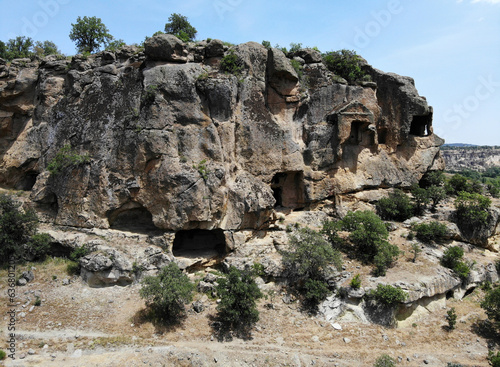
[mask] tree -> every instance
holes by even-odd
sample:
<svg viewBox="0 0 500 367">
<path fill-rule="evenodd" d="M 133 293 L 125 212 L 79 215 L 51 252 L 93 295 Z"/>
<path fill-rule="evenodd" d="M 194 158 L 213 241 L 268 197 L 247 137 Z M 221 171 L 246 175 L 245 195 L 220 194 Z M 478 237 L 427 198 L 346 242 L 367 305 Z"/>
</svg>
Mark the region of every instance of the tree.
<svg viewBox="0 0 500 367">
<path fill-rule="evenodd" d="M 450 330 L 454 330 L 456 326 L 457 315 L 453 306 L 451 309 L 447 311 L 446 319 L 448 323 L 448 329 Z"/>
<path fill-rule="evenodd" d="M 432 202 L 431 206 L 431 210 L 434 212 L 435 211 L 437 206 L 440 202 L 446 198 L 446 192 L 444 188 L 439 186 L 431 185 L 427 190 L 427 191 L 429 198 Z"/>
<path fill-rule="evenodd" d="M 6 51 L 7 53 L 6 44 L 2 41 L 0 41 L 0 58 L 5 59 L 7 58 Z"/>
<path fill-rule="evenodd" d="M 85 16 L 82 18 L 78 16 L 76 24 L 72 24 L 72 29 L 69 35 L 70 39 L 76 43 L 78 52 L 83 53 L 91 53 L 99 51 L 101 45 L 105 45 L 112 41 L 113 37 L 109 32 L 105 25 L 102 23 L 101 19 L 94 16 L 90 17 Z"/>
<path fill-rule="evenodd" d="M 376 203 L 377 213 L 385 220 L 389 220 L 404 221 L 410 218 L 414 215 L 415 211 L 415 207 L 408 196 L 403 191 L 396 189 L 386 198 L 381 199 Z"/>
<path fill-rule="evenodd" d="M 476 193 L 460 192 L 455 202 L 456 211 L 458 223 L 457 223 L 461 229 L 472 229 L 475 227 L 480 227 L 485 225 L 489 219 L 490 215 L 488 210 L 491 204 L 491 199 Z"/>
<path fill-rule="evenodd" d="M 171 262 L 168 265 L 161 269 L 157 276 L 149 276 L 144 278 L 140 292 L 141 298 L 145 299 L 147 306 L 151 309 L 154 320 L 162 322 L 178 322 L 179 318 L 185 315 L 185 304 L 192 301 L 194 286 L 189 279 L 178 267 L 175 263 Z"/>
<path fill-rule="evenodd" d="M 173 12 L 169 18 L 169 23 L 165 23 L 165 33 L 174 35 L 180 39 L 184 42 L 194 41 L 197 31 L 189 22 L 186 16 L 181 15 Z"/>
<path fill-rule="evenodd" d="M 221 300 L 217 308 L 218 313 L 217 318 L 222 323 L 221 335 L 227 334 L 229 330 L 236 331 L 239 335 L 246 336 L 254 325 L 259 319 L 259 313 L 257 309 L 256 302 L 258 299 L 264 297 L 256 284 L 251 271 L 241 271 L 236 268 L 231 266 L 225 277 L 219 279 L 216 288 L 217 293 Z"/>
<path fill-rule="evenodd" d="M 497 330 L 500 330 L 500 287 L 496 287 L 486 293 L 484 300 L 480 304 L 485 311 L 489 319 L 493 324 Z"/>
<path fill-rule="evenodd" d="M 14 39 L 10 39 L 6 45 L 5 58 L 8 60 L 12 60 L 18 58 L 30 58 L 33 54 L 33 50 L 34 42 L 31 38 L 22 36 L 18 36 Z"/>
<path fill-rule="evenodd" d="M 61 53 L 55 43 L 47 40 L 43 42 L 37 41 L 35 44 L 33 49 L 35 54 L 40 57 L 42 57 L 52 55 L 57 55 L 61 54 Z"/>
<path fill-rule="evenodd" d="M 34 212 L 29 210 L 24 211 L 20 209 L 20 204 L 16 203 L 10 196 L 4 194 L 0 194 L 0 264 L 6 263 L 12 255 L 16 258 L 24 258 L 27 250 L 30 246 L 25 244 L 36 234 L 38 222 L 37 218 Z M 38 243 L 37 238 L 33 242 Z"/>
<path fill-rule="evenodd" d="M 329 70 L 345 79 L 350 83 L 353 83 L 359 80 L 365 76 L 365 73 L 362 71 L 361 66 L 362 58 L 355 53 L 357 52 L 344 49 L 339 51 L 334 51 L 328 52 L 323 55 L 323 59 Z"/>
</svg>

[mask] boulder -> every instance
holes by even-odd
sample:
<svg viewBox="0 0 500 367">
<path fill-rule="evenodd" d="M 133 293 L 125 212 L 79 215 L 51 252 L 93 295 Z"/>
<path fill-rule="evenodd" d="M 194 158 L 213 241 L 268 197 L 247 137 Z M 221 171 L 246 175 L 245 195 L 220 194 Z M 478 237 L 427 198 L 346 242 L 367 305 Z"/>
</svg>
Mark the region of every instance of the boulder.
<svg viewBox="0 0 500 367">
<path fill-rule="evenodd" d="M 217 39 L 213 39 L 209 41 L 205 47 L 205 57 L 207 58 L 218 57 L 222 57 L 224 54 L 224 45 L 222 41 Z"/>
<path fill-rule="evenodd" d="M 306 49 L 301 49 L 296 51 L 289 56 L 292 58 L 299 57 L 304 60 L 305 63 L 308 64 L 317 63 L 321 63 L 322 61 L 321 53 L 317 50 L 310 48 L 304 48 Z"/>
<path fill-rule="evenodd" d="M 183 63 L 187 62 L 188 53 L 183 42 L 176 37 L 170 34 L 159 34 L 146 40 L 144 44 L 145 48 L 145 54 L 149 59 L 159 61 L 166 61 Z"/>
<path fill-rule="evenodd" d="M 280 95 L 288 96 L 296 94 L 293 92 L 296 87 L 298 80 L 297 74 L 290 61 L 281 50 L 273 48 L 269 50 L 267 71 L 268 75 L 269 85 L 275 89 Z"/>
</svg>

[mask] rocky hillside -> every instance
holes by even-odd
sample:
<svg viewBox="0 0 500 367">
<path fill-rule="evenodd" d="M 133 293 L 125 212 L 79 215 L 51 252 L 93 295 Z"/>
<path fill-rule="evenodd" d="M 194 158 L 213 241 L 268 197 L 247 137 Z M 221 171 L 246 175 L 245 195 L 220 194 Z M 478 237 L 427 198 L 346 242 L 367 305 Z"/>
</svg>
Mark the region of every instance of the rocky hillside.
<svg viewBox="0 0 500 367">
<path fill-rule="evenodd" d="M 496 147 L 455 147 L 441 150 L 446 165 L 446 169 L 450 171 L 458 171 L 467 170 L 484 171 L 489 168 L 496 167 L 500 167 L 500 148 Z"/>
</svg>

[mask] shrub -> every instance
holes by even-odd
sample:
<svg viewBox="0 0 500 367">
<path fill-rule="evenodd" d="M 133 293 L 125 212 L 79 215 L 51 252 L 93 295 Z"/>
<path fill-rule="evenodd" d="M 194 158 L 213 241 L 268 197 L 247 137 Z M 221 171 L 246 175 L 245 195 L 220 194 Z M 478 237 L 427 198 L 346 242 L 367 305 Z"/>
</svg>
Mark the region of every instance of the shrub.
<svg viewBox="0 0 500 367">
<path fill-rule="evenodd" d="M 350 283 L 351 288 L 355 289 L 359 289 L 361 285 L 361 281 L 360 274 L 358 274 L 354 276 Z"/>
<path fill-rule="evenodd" d="M 292 43 L 294 42 L 290 43 L 290 47 L 289 52 L 291 54 L 301 49 L 302 47 L 302 43 Z"/>
<path fill-rule="evenodd" d="M 33 234 L 26 244 L 25 249 L 25 258 L 32 260 L 41 260 L 45 259 L 45 258 L 48 253 L 50 249 L 50 244 L 51 238 L 48 234 L 43 233 L 39 234 Z"/>
<path fill-rule="evenodd" d="M 382 242 L 378 247 L 377 252 L 373 260 L 375 267 L 374 272 L 373 272 L 375 276 L 385 276 L 387 269 L 393 265 L 400 253 L 399 248 L 386 242 Z"/>
<path fill-rule="evenodd" d="M 320 231 L 321 234 L 325 235 L 330 243 L 334 248 L 338 248 L 342 245 L 343 241 L 338 234 L 338 233 L 342 228 L 342 222 L 340 221 L 333 221 L 327 220 L 323 222 L 322 228 Z"/>
<path fill-rule="evenodd" d="M 333 51 L 323 54 L 323 59 L 325 63 L 329 70 L 345 79 L 352 84 L 361 79 L 365 74 L 361 68 L 362 58 L 355 53 L 357 52 L 344 49 L 339 51 Z"/>
<path fill-rule="evenodd" d="M 491 204 L 491 199 L 476 193 L 460 192 L 455 202 L 457 218 L 457 224 L 461 230 L 470 231 L 478 227 L 484 227 L 490 218 L 490 214 L 488 210 Z"/>
<path fill-rule="evenodd" d="M 157 276 L 147 276 L 142 282 L 142 287 L 139 293 L 141 298 L 145 299 L 147 305 L 152 311 L 152 315 L 154 319 L 163 322 L 177 322 L 179 318 L 185 315 L 185 309 L 184 304 L 191 302 L 193 294 L 194 286 L 189 279 L 178 267 L 175 263 L 171 262 L 168 265 L 161 269 Z"/>
<path fill-rule="evenodd" d="M 0 350 L 0 360 L 4 360 L 5 359 L 7 355 L 5 351 L 4 350 Z"/>
<path fill-rule="evenodd" d="M 438 204 L 446 198 L 446 192 L 444 188 L 439 186 L 431 186 L 427 189 L 427 193 L 430 200 L 432 202 L 431 207 L 431 211 L 435 211 Z"/>
<path fill-rule="evenodd" d="M 398 303 L 405 301 L 407 297 L 407 295 L 402 289 L 389 285 L 378 284 L 376 290 L 372 290 L 369 295 L 373 299 L 378 302 L 385 305 L 392 306 Z"/>
<path fill-rule="evenodd" d="M 296 72 L 299 79 L 302 79 L 303 75 L 303 67 L 301 63 L 298 61 L 293 59 L 289 61 Z"/>
<path fill-rule="evenodd" d="M 240 271 L 234 267 L 230 267 L 229 271 L 225 277 L 219 279 L 216 289 L 221 301 L 217 307 L 218 314 L 218 318 L 223 324 L 225 328 L 237 331 L 243 333 L 247 333 L 259 319 L 259 313 L 256 306 L 256 301 L 263 296 L 252 276 L 252 273 L 248 271 Z"/>
<path fill-rule="evenodd" d="M 454 307 L 451 308 L 451 309 L 447 311 L 446 319 L 448 323 L 448 329 L 450 330 L 454 330 L 456 325 L 457 316 Z"/>
<path fill-rule="evenodd" d="M 72 148 L 70 144 L 66 144 L 60 149 L 56 155 L 50 162 L 47 167 L 48 171 L 53 175 L 57 175 L 61 173 L 65 168 L 77 166 L 88 163 L 90 161 L 90 157 L 86 154 L 82 155 L 77 154 Z"/>
<path fill-rule="evenodd" d="M 74 275 L 79 274 L 80 272 L 80 265 L 78 262 L 74 261 L 69 261 L 66 266 L 66 273 L 71 276 Z"/>
<path fill-rule="evenodd" d="M 88 245 L 86 244 L 84 245 L 76 248 L 70 253 L 69 258 L 73 261 L 78 262 L 80 259 L 81 258 L 91 253 L 94 250 Z"/>
<path fill-rule="evenodd" d="M 472 192 L 472 186 L 467 178 L 459 174 L 456 174 L 450 178 L 446 184 L 446 190 L 448 194 L 453 195 L 458 195 L 458 193 L 463 192 Z"/>
<path fill-rule="evenodd" d="M 165 24 L 165 32 L 168 34 L 173 34 L 184 42 L 193 41 L 196 35 L 197 31 L 189 22 L 186 16 L 180 14 L 174 13 L 168 18 L 169 22 Z"/>
<path fill-rule="evenodd" d="M 302 287 L 302 292 L 304 296 L 304 300 L 305 306 L 314 310 L 315 307 L 328 296 L 329 290 L 327 283 L 321 280 L 307 279 L 304 283 Z"/>
<path fill-rule="evenodd" d="M 493 367 L 500 367 L 500 351 L 497 351 L 495 354 L 494 352 L 490 350 L 487 358 L 489 362 L 489 364 Z"/>
<path fill-rule="evenodd" d="M 221 61 L 220 66 L 221 71 L 235 75 L 239 75 L 241 72 L 243 68 L 241 61 L 238 57 L 234 52 L 234 50 L 230 50 L 229 53 L 224 56 Z"/>
<path fill-rule="evenodd" d="M 269 41 L 263 40 L 262 43 L 262 45 L 268 49 L 272 48 L 271 47 L 271 43 Z"/>
<path fill-rule="evenodd" d="M 430 201 L 430 199 L 429 194 L 427 190 L 419 187 L 414 187 L 411 192 L 413 196 L 415 203 L 415 212 L 417 215 L 421 215 L 423 213 Z"/>
<path fill-rule="evenodd" d="M 386 354 L 384 354 L 378 358 L 377 359 L 375 362 L 374 367 L 394 367 L 396 366 L 396 362 L 393 358 Z"/>
<path fill-rule="evenodd" d="M 374 213 L 370 211 L 357 211 L 347 213 L 341 223 L 343 229 L 349 231 L 349 240 L 355 245 L 358 256 L 365 261 L 372 262 L 380 246 L 385 242 L 388 237 L 388 231 L 383 221 Z"/>
<path fill-rule="evenodd" d="M 429 223 L 422 223 L 413 225 L 412 230 L 416 232 L 416 237 L 421 241 L 425 243 L 438 242 L 443 241 L 448 234 L 447 228 L 445 224 L 437 222 L 438 221 L 434 221 Z"/>
<path fill-rule="evenodd" d="M 422 178 L 419 183 L 419 186 L 426 189 L 432 186 L 440 187 L 440 186 L 444 185 L 445 181 L 445 179 L 444 175 L 442 171 L 433 171 L 425 174 Z"/>
<path fill-rule="evenodd" d="M 11 256 L 25 258 L 24 245 L 36 233 L 38 222 L 36 215 L 33 211 L 20 209 L 20 204 L 15 202 L 10 196 L 4 194 L 0 194 L 0 264 L 6 263 Z"/>
<path fill-rule="evenodd" d="M 485 311 L 489 319 L 498 330 L 500 330 L 500 287 L 497 287 L 487 292 L 483 300 L 480 305 Z"/>
<path fill-rule="evenodd" d="M 449 248 L 445 251 L 441 260 L 442 265 L 451 269 L 460 277 L 463 281 L 467 279 L 470 273 L 470 266 L 465 263 L 466 262 L 461 261 L 464 254 L 463 249 L 457 246 Z"/>
<path fill-rule="evenodd" d="M 378 201 L 376 205 L 377 210 L 378 214 L 383 218 L 381 219 L 389 220 L 404 221 L 410 218 L 414 215 L 415 211 L 415 207 L 408 196 L 404 192 L 400 190 L 394 190 L 387 198 L 383 198 Z"/>
<path fill-rule="evenodd" d="M 417 256 L 423 251 L 418 243 L 414 243 L 411 245 L 412 247 L 410 251 L 413 253 L 413 257 L 412 261 L 415 262 L 416 262 Z"/>
<path fill-rule="evenodd" d="M 41 306 L 41 299 L 38 297 L 36 297 L 36 299 L 34 303 L 34 306 Z"/>
</svg>

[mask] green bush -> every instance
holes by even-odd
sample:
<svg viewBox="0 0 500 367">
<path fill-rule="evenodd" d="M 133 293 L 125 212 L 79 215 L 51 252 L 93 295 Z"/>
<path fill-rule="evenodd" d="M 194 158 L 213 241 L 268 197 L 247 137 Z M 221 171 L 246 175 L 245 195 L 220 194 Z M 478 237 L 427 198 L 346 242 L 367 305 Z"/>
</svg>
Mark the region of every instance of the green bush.
<svg viewBox="0 0 500 367">
<path fill-rule="evenodd" d="M 386 242 L 382 242 L 378 247 L 377 253 L 374 258 L 373 262 L 375 266 L 374 272 L 373 272 L 375 276 L 385 276 L 387 269 L 393 265 L 400 253 L 399 249 L 397 246 L 390 244 Z"/>
<path fill-rule="evenodd" d="M 234 50 L 230 50 L 222 59 L 220 65 L 220 69 L 221 71 L 235 75 L 239 75 L 243 69 L 242 62 L 234 52 Z"/>
<path fill-rule="evenodd" d="M 36 234 L 32 235 L 26 244 L 25 249 L 25 258 L 32 260 L 43 260 L 46 256 L 50 250 L 50 244 L 51 238 L 48 234 L 44 233 L 39 233 L 41 234 Z"/>
<path fill-rule="evenodd" d="M 320 233 L 327 237 L 327 239 L 334 248 L 340 248 L 343 243 L 343 241 L 338 233 L 342 228 L 342 221 L 335 221 L 327 220 L 323 222 L 322 227 Z"/>
<path fill-rule="evenodd" d="M 361 57 L 357 55 L 355 51 L 353 51 L 344 49 L 339 51 L 333 51 L 323 54 L 323 60 L 326 65 L 330 71 L 341 77 L 345 79 L 350 83 L 353 84 L 364 77 L 365 73 L 361 68 L 362 61 Z"/>
<path fill-rule="evenodd" d="M 359 289 L 361 286 L 361 281 L 360 274 L 358 274 L 354 276 L 350 283 L 350 287 L 354 289 Z"/>
<path fill-rule="evenodd" d="M 393 358 L 386 354 L 384 354 L 378 358 L 377 359 L 375 362 L 374 367 L 394 367 L 396 366 L 396 362 Z"/>
<path fill-rule="evenodd" d="M 431 211 L 435 211 L 438 204 L 446 198 L 447 196 L 445 189 L 442 187 L 433 185 L 428 188 L 427 189 L 427 193 L 429 198 L 432 203 L 431 206 Z"/>
<path fill-rule="evenodd" d="M 161 269 L 157 276 L 147 276 L 142 282 L 142 287 L 139 293 L 141 298 L 145 299 L 147 306 L 151 308 L 153 318 L 158 321 L 163 322 L 178 322 L 180 318 L 185 315 L 185 304 L 191 302 L 193 296 L 194 286 L 189 279 L 178 267 L 173 261 Z"/>
<path fill-rule="evenodd" d="M 446 190 L 448 194 L 453 195 L 457 195 L 461 192 L 467 192 L 471 193 L 473 192 L 471 183 L 470 182 L 467 178 L 459 174 L 455 174 L 450 178 L 446 184 Z"/>
<path fill-rule="evenodd" d="M 455 202 L 455 205 L 457 217 L 457 223 L 460 229 L 467 232 L 484 226 L 489 221 L 490 217 L 489 208 L 491 204 L 491 199 L 476 193 L 460 192 Z"/>
<path fill-rule="evenodd" d="M 6 263 L 12 255 L 16 258 L 24 258 L 26 254 L 24 245 L 32 236 L 36 234 L 38 223 L 38 219 L 33 211 L 20 209 L 20 204 L 15 202 L 10 196 L 4 194 L 0 194 L 0 264 Z"/>
<path fill-rule="evenodd" d="M 489 364 L 493 367 L 500 367 L 500 351 L 497 351 L 495 354 L 494 352 L 490 350 L 487 358 L 489 362 Z"/>
<path fill-rule="evenodd" d="M 441 259 L 441 263 L 442 265 L 451 269 L 464 281 L 467 280 L 470 273 L 470 266 L 465 263 L 466 262 L 461 261 L 463 257 L 464 253 L 463 249 L 457 246 L 454 246 L 447 249 L 444 253 Z"/>
<path fill-rule="evenodd" d="M 4 350 L 0 350 L 0 360 L 4 360 L 5 359 L 7 355 L 5 351 Z"/>
<path fill-rule="evenodd" d="M 293 59 L 289 61 L 296 72 L 299 79 L 302 79 L 303 75 L 303 67 L 301 63 L 298 61 Z"/>
<path fill-rule="evenodd" d="M 447 228 L 445 224 L 437 222 L 438 221 L 432 221 L 434 222 L 417 224 L 413 225 L 412 230 L 416 232 L 416 237 L 421 241 L 425 243 L 437 242 L 441 242 L 445 239 L 448 234 Z"/>
<path fill-rule="evenodd" d="M 186 16 L 180 14 L 174 13 L 168 18 L 169 22 L 165 24 L 165 33 L 174 35 L 180 39 L 184 42 L 188 42 L 194 40 L 197 33 L 197 30 L 191 25 Z"/>
<path fill-rule="evenodd" d="M 433 171 L 426 173 L 422 178 L 419 183 L 419 186 L 425 189 L 430 188 L 428 187 L 434 186 L 439 187 L 444 185 L 445 181 L 444 173 L 441 171 Z"/>
<path fill-rule="evenodd" d="M 407 297 L 407 295 L 402 289 L 389 285 L 378 284 L 376 290 L 372 290 L 369 295 L 373 299 L 378 302 L 385 305 L 392 306 L 398 303 L 405 301 Z"/>
<path fill-rule="evenodd" d="M 410 199 L 403 191 L 399 190 L 394 190 L 387 198 L 383 198 L 378 201 L 376 205 L 377 211 L 380 216 L 385 220 L 389 220 L 404 221 L 410 218 L 414 215 L 415 211 L 415 206 Z"/>
<path fill-rule="evenodd" d="M 448 329 L 450 330 L 454 330 L 456 326 L 457 315 L 456 314 L 455 309 L 453 306 L 451 309 L 447 311 L 446 320 L 448 323 Z"/>
<path fill-rule="evenodd" d="M 489 319 L 493 324 L 498 331 L 500 331 L 500 287 L 497 287 L 487 292 L 483 300 L 480 305 L 485 311 Z"/>
<path fill-rule="evenodd" d="M 70 144 L 66 144 L 60 149 L 56 155 L 50 162 L 47 167 L 48 171 L 53 175 L 57 175 L 61 173 L 65 168 L 69 167 L 73 167 L 89 163 L 91 158 L 86 154 L 82 155 L 77 154 L 72 148 Z"/>
<path fill-rule="evenodd" d="M 80 259 L 81 258 L 89 254 L 93 251 L 90 245 L 85 244 L 85 245 L 76 248 L 70 253 L 69 258 L 73 261 L 78 262 Z"/>
<path fill-rule="evenodd" d="M 426 209 L 428 204 L 430 203 L 430 199 L 428 190 L 418 187 L 414 187 L 411 192 L 415 202 L 415 214 L 419 215 L 423 214 L 424 210 Z"/>
<path fill-rule="evenodd" d="M 234 267 L 230 267 L 229 271 L 224 278 L 219 278 L 216 289 L 217 293 L 221 300 L 217 307 L 218 314 L 217 318 L 223 325 L 223 330 L 232 330 L 246 335 L 259 319 L 259 313 L 257 309 L 256 303 L 258 299 L 264 297 L 255 282 L 251 272 L 247 271 L 240 271 Z"/>
<path fill-rule="evenodd" d="M 414 254 L 412 261 L 415 262 L 418 256 L 422 251 L 422 250 L 419 244 L 418 243 L 414 243 L 410 246 L 412 247 L 410 251 Z"/>
<path fill-rule="evenodd" d="M 355 212 L 348 212 L 341 222 L 342 229 L 350 232 L 349 239 L 354 245 L 356 249 L 357 256 L 365 261 L 372 262 L 380 246 L 385 242 L 388 237 L 388 231 L 383 221 L 374 213 L 370 211 L 357 211 Z"/>
<path fill-rule="evenodd" d="M 262 43 L 262 45 L 268 49 L 270 49 L 272 47 L 270 42 L 265 40 L 263 40 Z"/>
<path fill-rule="evenodd" d="M 342 265 L 342 260 L 340 252 L 332 247 L 323 237 L 320 233 L 306 227 L 297 229 L 295 233 L 291 235 L 289 240 L 290 250 L 282 252 L 284 266 L 286 277 L 290 279 L 294 284 L 294 288 L 304 296 L 304 305 L 314 311 L 319 302 L 326 298 L 328 290 L 326 280 L 329 274 L 329 266 L 332 265 L 337 269 L 341 269 Z"/>
</svg>

